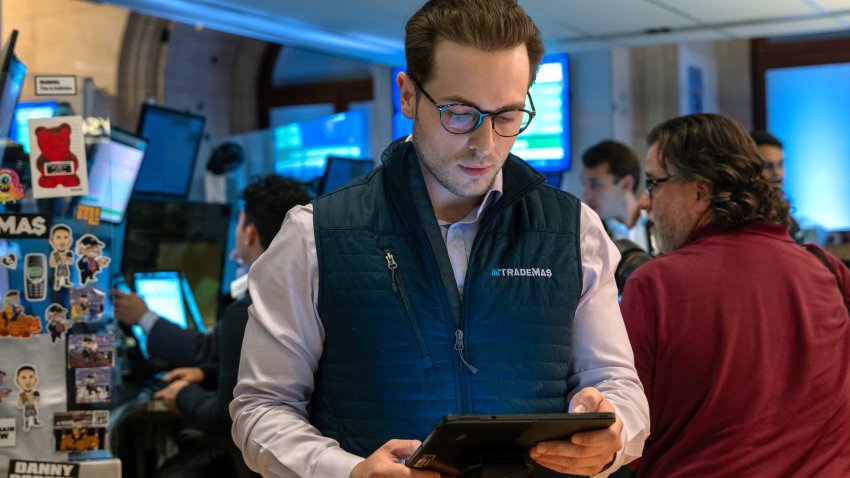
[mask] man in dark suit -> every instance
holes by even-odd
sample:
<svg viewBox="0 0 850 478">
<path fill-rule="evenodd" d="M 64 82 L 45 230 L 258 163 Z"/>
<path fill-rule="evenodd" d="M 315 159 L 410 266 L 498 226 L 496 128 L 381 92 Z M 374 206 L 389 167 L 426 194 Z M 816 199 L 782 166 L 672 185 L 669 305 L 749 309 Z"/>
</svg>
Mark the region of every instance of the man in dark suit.
<svg viewBox="0 0 850 478">
<path fill-rule="evenodd" d="M 156 316 L 136 294 L 114 291 L 115 315 L 118 320 L 129 325 L 140 325 L 145 330 L 149 355 L 166 361 L 175 368 L 162 378 L 170 384 L 157 392 L 154 397 L 161 399 L 169 410 L 182 416 L 187 425 L 211 435 L 217 435 L 233 446 L 230 434 L 231 420 L 227 409 L 236 383 L 243 337 L 251 299 L 247 291 L 247 274 L 231 283 L 231 293 L 237 300 L 226 308 L 220 321 L 209 335 L 179 328 L 169 321 Z M 294 206 L 308 203 L 310 198 L 300 183 L 277 175 L 268 175 L 254 181 L 243 190 L 240 196 L 244 203 L 235 232 L 237 254 L 245 265 L 250 265 L 265 251 L 277 233 L 288 210 Z M 195 476 L 210 471 L 210 463 L 193 453 L 194 457 L 190 466 L 184 458 L 175 467 L 164 466 L 155 477 L 178 476 Z M 247 472 L 239 459 L 239 465 Z"/>
</svg>

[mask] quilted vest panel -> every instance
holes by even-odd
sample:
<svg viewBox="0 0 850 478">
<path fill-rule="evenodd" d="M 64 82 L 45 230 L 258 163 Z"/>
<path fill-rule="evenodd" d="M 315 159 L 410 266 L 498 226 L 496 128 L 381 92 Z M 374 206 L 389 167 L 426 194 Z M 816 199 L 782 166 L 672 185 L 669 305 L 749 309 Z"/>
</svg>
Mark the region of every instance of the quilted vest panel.
<svg viewBox="0 0 850 478">
<path fill-rule="evenodd" d="M 447 413 L 548 413 L 565 411 L 572 322 L 581 289 L 581 267 L 578 242 L 579 202 L 575 197 L 542 184 L 542 177 L 516 157 L 510 157 L 505 167 L 504 195 L 488 209 L 472 248 L 462 300 L 453 302 L 450 296 L 457 284 L 445 282 L 448 260 L 435 217 L 422 213 L 430 208 L 413 146 L 395 143 L 385 151 L 383 167 L 314 202 L 314 220 L 320 275 L 318 309 L 325 331 L 325 342 L 311 402 L 311 421 L 324 435 L 337 439 L 345 450 L 366 457 L 390 438 L 424 439 L 439 419 Z"/>
</svg>

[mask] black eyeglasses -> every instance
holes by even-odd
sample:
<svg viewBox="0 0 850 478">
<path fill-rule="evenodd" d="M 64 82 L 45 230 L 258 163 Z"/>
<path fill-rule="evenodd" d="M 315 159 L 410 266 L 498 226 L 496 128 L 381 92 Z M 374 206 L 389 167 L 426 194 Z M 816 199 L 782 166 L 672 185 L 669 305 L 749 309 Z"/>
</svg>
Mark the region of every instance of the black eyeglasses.
<svg viewBox="0 0 850 478">
<path fill-rule="evenodd" d="M 660 184 L 662 184 L 674 178 L 673 176 L 669 176 L 664 178 L 645 178 L 644 183 L 645 181 L 645 189 L 650 199 L 654 198 L 653 197 L 653 192 L 656 187 Z"/>
<path fill-rule="evenodd" d="M 445 130 L 454 134 L 467 134 L 481 126 L 485 117 L 490 116 L 492 120 L 492 126 L 495 133 L 503 137 L 515 137 L 527 129 L 536 112 L 530 92 L 526 92 L 532 111 L 518 108 L 508 108 L 493 112 L 482 111 L 472 106 L 460 103 L 455 103 L 440 105 L 419 85 L 417 81 L 408 75 L 414 84 L 437 109 L 440 113 L 440 121 Z"/>
</svg>

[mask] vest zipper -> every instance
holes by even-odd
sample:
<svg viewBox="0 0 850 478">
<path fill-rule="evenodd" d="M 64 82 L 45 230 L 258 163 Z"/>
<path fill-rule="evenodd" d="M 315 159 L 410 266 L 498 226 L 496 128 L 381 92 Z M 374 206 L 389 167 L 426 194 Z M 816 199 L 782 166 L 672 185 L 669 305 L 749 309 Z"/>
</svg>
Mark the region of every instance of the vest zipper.
<svg viewBox="0 0 850 478">
<path fill-rule="evenodd" d="M 393 291 L 400 299 L 410 326 L 412 330 L 420 352 L 420 360 L 424 369 L 430 369 L 433 365 L 433 360 L 428 352 L 427 347 L 416 322 L 410 302 L 400 277 L 396 272 L 398 265 L 391 249 L 385 252 L 385 258 L 387 263 L 387 267 L 390 273 Z"/>
<path fill-rule="evenodd" d="M 472 374 L 476 374 L 478 371 L 477 367 L 467 361 L 464 356 L 463 351 L 464 346 L 463 339 L 463 331 L 460 329 L 455 329 L 455 338 L 454 349 L 457 351 L 461 361 L 469 370 Z"/>
</svg>

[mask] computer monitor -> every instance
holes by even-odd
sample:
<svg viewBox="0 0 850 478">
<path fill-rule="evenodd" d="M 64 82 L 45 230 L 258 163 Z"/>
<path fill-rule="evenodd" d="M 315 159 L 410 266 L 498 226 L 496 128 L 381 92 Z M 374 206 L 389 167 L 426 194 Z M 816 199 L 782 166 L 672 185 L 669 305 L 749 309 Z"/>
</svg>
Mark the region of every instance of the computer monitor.
<svg viewBox="0 0 850 478">
<path fill-rule="evenodd" d="M 169 270 L 163 271 L 134 272 L 133 277 L 136 292 L 145 302 L 149 309 L 162 319 L 167 320 L 182 328 L 188 328 L 191 322 L 200 332 L 206 332 L 202 322 L 196 317 L 197 307 L 194 303 L 194 299 L 184 277 L 179 271 Z M 133 325 L 132 332 L 144 358 L 150 358 L 147 348 L 147 337 L 140 325 Z M 200 329 L 196 326 L 200 323 Z"/>
<path fill-rule="evenodd" d="M 364 175 L 373 169 L 374 165 L 372 159 L 364 159 L 348 158 L 333 156 L 328 156 L 324 173 L 319 183 L 318 190 L 318 194 L 325 194 L 345 184 L 354 178 L 359 176 Z"/>
<path fill-rule="evenodd" d="M 223 270 L 228 251 L 226 241 L 236 219 L 228 205 L 185 201 L 169 201 L 145 199 L 135 196 L 130 199 L 126 214 L 121 270 L 130 278 L 135 271 L 168 270 L 179 270 L 187 277 L 202 316 L 212 323 L 218 318 L 220 293 L 227 288 L 222 283 Z"/>
<path fill-rule="evenodd" d="M 12 30 L 11 34 L 0 52 L 0 87 L 0 140 L 7 139 L 10 135 L 10 129 L 15 108 L 18 101 L 27 71 L 27 67 L 15 56 L 14 49 L 18 34 L 18 30 Z"/>
<path fill-rule="evenodd" d="M 30 102 L 19 102 L 15 108 L 12 123 L 10 127 L 10 138 L 22 145 L 24 152 L 30 153 L 28 121 L 34 119 L 52 118 L 56 116 L 58 104 L 55 100 L 47 100 L 46 101 Z"/>
<path fill-rule="evenodd" d="M 144 300 L 148 308 L 159 317 L 167 320 L 184 329 L 189 328 L 190 320 L 188 316 L 183 294 L 183 286 L 180 272 L 172 270 L 142 272 L 138 271 L 133 273 L 133 281 L 136 294 Z"/>
<path fill-rule="evenodd" d="M 205 117 L 150 104 L 144 104 L 141 111 L 137 134 L 149 141 L 148 149 L 138 175 L 134 190 L 135 193 L 184 197 L 188 195 L 198 151 L 204 130 Z"/>
<path fill-rule="evenodd" d="M 274 141 L 274 168 L 276 173 L 304 182 L 308 182 L 318 178 L 324 173 L 327 158 L 331 156 L 361 158 L 369 152 L 369 124 L 367 111 L 357 109 L 312 120 L 288 124 L 273 129 Z"/>
<path fill-rule="evenodd" d="M 527 129 L 517 137 L 511 152 L 523 159 L 539 171 L 544 172 L 566 171 L 571 168 L 570 137 L 569 80 L 568 57 L 564 54 L 551 54 L 545 56 L 538 70 L 535 81 L 530 90 L 536 109 L 536 115 Z"/>
<path fill-rule="evenodd" d="M 89 169 L 89 193 L 80 199 L 80 204 L 101 207 L 101 220 L 112 223 L 121 223 L 147 150 L 148 144 L 147 140 L 120 129 L 112 126 L 110 134 L 110 140 L 94 145 L 94 151 L 90 156 L 92 164 Z"/>
</svg>

